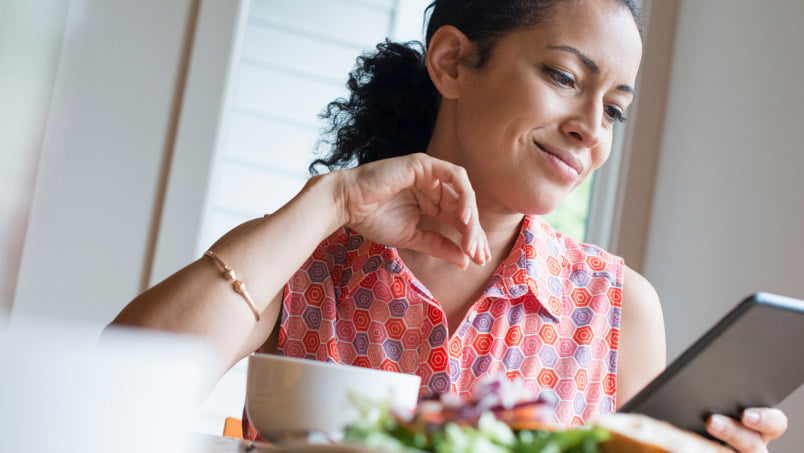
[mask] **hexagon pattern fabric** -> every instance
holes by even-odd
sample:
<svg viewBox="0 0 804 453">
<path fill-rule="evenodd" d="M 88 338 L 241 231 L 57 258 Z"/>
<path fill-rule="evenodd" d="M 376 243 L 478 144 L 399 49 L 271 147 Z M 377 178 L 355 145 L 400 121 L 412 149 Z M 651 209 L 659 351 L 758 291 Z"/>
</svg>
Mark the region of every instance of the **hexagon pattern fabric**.
<svg viewBox="0 0 804 453">
<path fill-rule="evenodd" d="M 529 390 L 554 405 L 557 423 L 576 426 L 601 414 L 613 412 L 615 407 L 618 337 L 620 324 L 623 260 L 594 246 L 580 243 L 558 232 L 539 217 L 526 217 L 511 253 L 495 271 L 484 292 L 449 338 L 446 317 L 438 302 L 402 262 L 395 248 L 373 243 L 345 228 L 325 240 L 286 286 L 280 321 L 279 353 L 289 356 L 416 374 L 422 378 L 421 395 L 439 393 L 467 394 L 478 379 L 489 374 L 503 373 L 511 379 L 523 378 Z"/>
</svg>

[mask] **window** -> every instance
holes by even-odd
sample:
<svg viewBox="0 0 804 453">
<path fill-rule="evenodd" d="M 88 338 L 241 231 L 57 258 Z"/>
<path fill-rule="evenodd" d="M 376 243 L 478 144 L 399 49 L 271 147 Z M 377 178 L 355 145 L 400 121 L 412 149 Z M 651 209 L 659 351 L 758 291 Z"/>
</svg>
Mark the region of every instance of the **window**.
<svg viewBox="0 0 804 453">
<path fill-rule="evenodd" d="M 587 225 L 591 196 L 591 192 L 594 185 L 594 175 L 591 175 L 558 206 L 556 210 L 543 217 L 557 230 L 567 234 L 577 240 L 582 241 L 586 238 Z"/>
<path fill-rule="evenodd" d="M 291 1 L 253 0 L 248 13 L 239 54 L 234 56 L 235 73 L 232 94 L 227 101 L 222 129 L 223 141 L 216 153 L 197 251 L 201 251 L 228 230 L 246 220 L 277 209 L 302 188 L 308 176 L 307 167 L 314 158 L 313 150 L 322 125 L 316 117 L 330 101 L 348 94 L 344 84 L 357 56 L 372 49 L 387 36 L 402 41 L 422 38 L 421 13 L 429 2 L 424 0 L 299 0 Z"/>
</svg>

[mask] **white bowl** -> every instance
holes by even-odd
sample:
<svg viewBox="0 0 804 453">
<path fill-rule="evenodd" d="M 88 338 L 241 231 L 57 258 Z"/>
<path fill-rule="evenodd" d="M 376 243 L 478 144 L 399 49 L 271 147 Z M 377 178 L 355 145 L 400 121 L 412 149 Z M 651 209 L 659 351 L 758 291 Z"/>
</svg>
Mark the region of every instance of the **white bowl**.
<svg viewBox="0 0 804 453">
<path fill-rule="evenodd" d="M 246 410 L 250 421 L 264 439 L 275 440 L 315 432 L 337 438 L 343 429 L 360 415 L 353 403 L 355 397 L 373 401 L 391 402 L 392 407 L 404 410 L 414 410 L 417 402 L 420 380 L 419 376 L 372 369 L 264 354 L 253 354 L 249 357 L 246 396 Z"/>
</svg>

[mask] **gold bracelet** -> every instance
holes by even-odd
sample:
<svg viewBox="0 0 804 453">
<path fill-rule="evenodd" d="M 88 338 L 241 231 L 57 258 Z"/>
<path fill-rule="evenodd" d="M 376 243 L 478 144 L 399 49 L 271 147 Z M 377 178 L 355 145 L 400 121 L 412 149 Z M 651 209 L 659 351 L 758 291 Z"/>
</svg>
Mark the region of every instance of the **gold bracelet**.
<svg viewBox="0 0 804 453">
<path fill-rule="evenodd" d="M 232 287 L 234 291 L 242 296 L 253 314 L 258 323 L 260 319 L 259 313 L 252 299 L 246 289 L 246 284 L 236 278 L 235 271 L 223 262 L 215 253 L 208 249 L 203 255 L 212 259 L 221 271 L 224 278 L 228 281 L 232 283 Z"/>
</svg>

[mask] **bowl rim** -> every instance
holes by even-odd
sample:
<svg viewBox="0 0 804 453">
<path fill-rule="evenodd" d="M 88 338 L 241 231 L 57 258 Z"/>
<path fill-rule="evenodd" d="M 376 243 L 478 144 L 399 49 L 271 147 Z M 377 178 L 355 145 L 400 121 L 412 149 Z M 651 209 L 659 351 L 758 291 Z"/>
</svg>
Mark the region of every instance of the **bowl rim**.
<svg viewBox="0 0 804 453">
<path fill-rule="evenodd" d="M 373 368 L 362 367 L 348 364 L 343 364 L 332 362 L 319 361 L 319 360 L 285 356 L 276 354 L 256 352 L 250 354 L 248 358 L 249 370 L 251 370 L 251 362 L 255 360 L 275 360 L 328 369 L 360 373 L 372 374 L 378 376 L 391 376 L 402 379 L 414 378 L 418 380 L 421 386 L 421 377 L 415 374 L 391 371 Z"/>
</svg>

